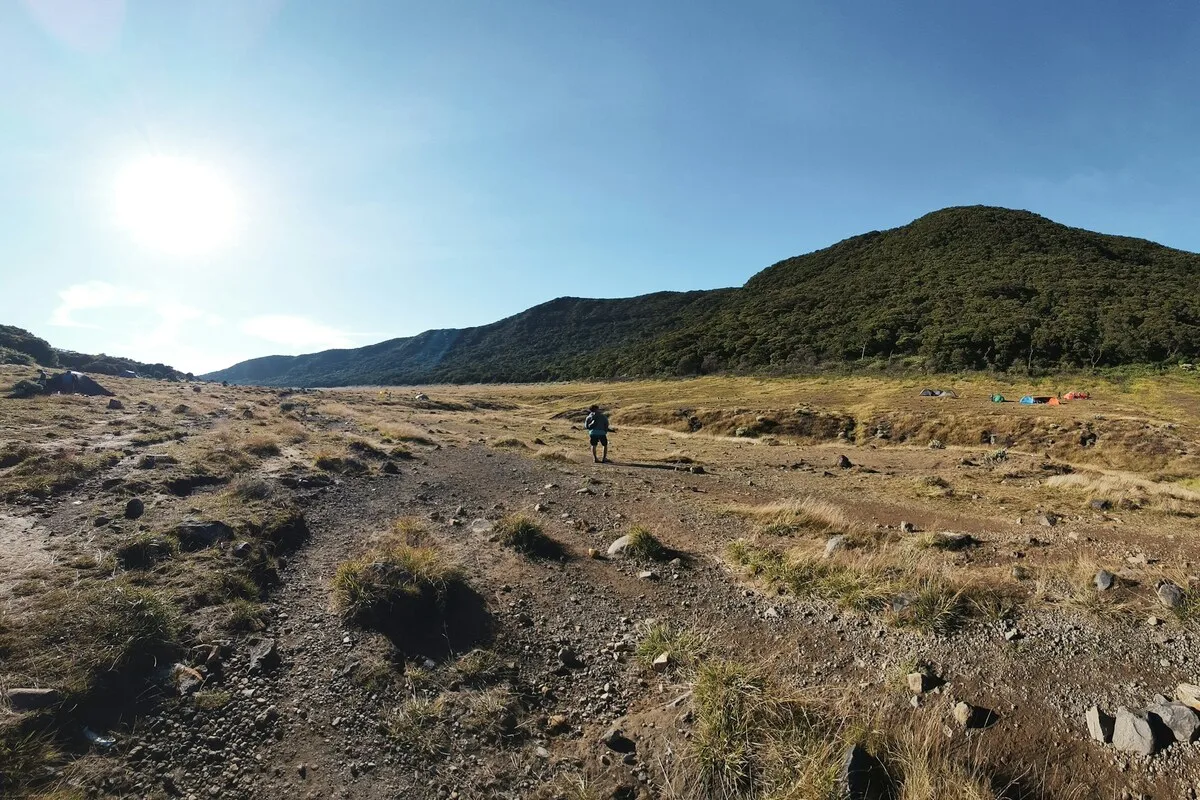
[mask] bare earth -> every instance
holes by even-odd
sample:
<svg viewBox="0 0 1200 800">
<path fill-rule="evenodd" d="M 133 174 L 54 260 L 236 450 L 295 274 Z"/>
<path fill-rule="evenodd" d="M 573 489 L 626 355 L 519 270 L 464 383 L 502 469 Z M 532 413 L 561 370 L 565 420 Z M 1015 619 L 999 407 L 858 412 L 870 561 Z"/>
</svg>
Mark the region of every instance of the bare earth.
<svg viewBox="0 0 1200 800">
<path fill-rule="evenodd" d="M 835 768 L 845 744 L 859 740 L 883 758 L 898 797 L 986 797 L 917 787 L 916 768 L 885 743 L 915 739 L 930 759 L 983 780 L 997 798 L 1193 798 L 1200 778 L 1200 745 L 1162 742 L 1153 756 L 1129 754 L 1090 738 L 1084 716 L 1089 707 L 1141 709 L 1200 677 L 1196 520 L 1200 507 L 1200 386 L 1185 376 L 1089 386 L 1094 399 L 1053 407 L 990 403 L 992 385 L 980 379 L 955 383 L 960 399 L 916 398 L 920 383 L 864 379 L 772 381 L 716 379 L 663 383 L 323 390 L 305 393 L 111 379 L 122 409 L 109 409 L 107 398 L 60 397 L 0 401 L 0 452 L 23 443 L 31 452 L 0 475 L 0 686 L 64 688 L 62 706 L 3 717 L 6 729 L 52 740 L 35 778 L 8 784 L 14 795 L 69 797 L 795 797 L 837 796 L 749 781 L 736 793 L 701 780 L 704 712 L 692 694 L 703 667 L 679 662 L 657 671 L 634 654 L 654 621 L 704 640 L 699 662 L 742 664 L 829 717 Z M 63 597 L 128 585 L 149 589 L 179 608 L 184 627 L 170 654 L 139 675 L 136 690 L 101 701 L 95 684 L 75 689 L 74 642 L 53 660 L 27 646 Z M 376 630 L 350 618 L 333 600 L 338 565 L 393 537 L 395 521 L 461 571 L 467 587 L 419 637 Z M 237 542 L 267 535 L 263 507 L 299 508 L 308 536 L 272 550 L 277 569 L 250 596 L 211 589 L 239 567 Z M 224 520 L 236 533 L 228 540 L 136 564 L 120 548 L 134 537 L 168 532 L 187 519 Z M 736 556 L 733 543 L 853 577 L 855 590 L 799 590 Z M 529 517 L 563 550 L 551 557 L 529 557 L 497 540 L 496 527 L 515 514 Z M 611 410 L 611 463 L 593 465 L 580 419 L 591 401 Z M 604 555 L 633 526 L 643 526 L 672 552 L 658 561 Z M 932 623 L 906 605 L 933 584 L 956 589 Z M 951 711 L 960 700 L 988 713 L 989 726 L 963 728 Z M 1182 588 L 1185 604 L 1167 609 L 1155 593 L 1162 579 Z M 917 697 L 904 677 L 920 669 L 942 685 Z M 629 756 L 601 741 L 615 724 L 636 747 Z M 251 670 L 251 653 L 271 640 L 279 659 Z M 1100 568 L 1116 575 L 1115 588 L 1098 593 L 1091 580 Z M 70 481 L 37 482 L 71 462 Z M 123 509 L 136 496 L 146 513 L 127 520 Z M 200 683 L 184 686 L 175 662 L 193 671 Z M 259 614 L 251 624 L 231 624 L 235 610 Z M 116 739 L 111 746 L 89 742 L 84 729 Z"/>
</svg>

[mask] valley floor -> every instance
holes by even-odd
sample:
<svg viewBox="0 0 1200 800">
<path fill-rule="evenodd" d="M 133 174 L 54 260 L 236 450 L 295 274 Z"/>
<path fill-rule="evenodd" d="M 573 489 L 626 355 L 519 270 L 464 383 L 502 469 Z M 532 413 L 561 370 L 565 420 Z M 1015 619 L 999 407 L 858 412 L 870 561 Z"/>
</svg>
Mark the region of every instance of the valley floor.
<svg viewBox="0 0 1200 800">
<path fill-rule="evenodd" d="M 1199 386 L 1180 378 L 1135 387 L 1091 386 L 1094 399 L 1053 408 L 991 403 L 989 386 L 957 384 L 961 399 L 917 398 L 910 383 L 711 380 L 670 383 L 476 387 L 335 390 L 289 393 L 245 388 L 114 380 L 121 409 L 102 398 L 58 397 L 0 401 L 0 680 L 15 708 L 0 721 L 0 790 L 13 796 L 80 797 L 773 797 L 984 798 L 1192 798 L 1200 781 L 1200 746 L 1151 730 L 1154 755 L 1137 755 L 1091 738 L 1087 709 L 1140 711 L 1200 680 L 1195 532 Z M 612 410 L 611 464 L 592 464 L 580 420 L 592 401 Z M 608 554 L 611 544 L 641 528 L 664 549 Z M 402 588 L 360 615 L 347 601 L 387 582 Z M 878 769 L 844 777 L 843 760 L 852 745 Z M 507 536 L 520 524 L 549 538 L 531 549 Z M 23 688 L 54 689 L 43 708 L 26 708 Z M 418 558 L 437 558 L 449 571 L 427 574 Z M 1101 592 L 1093 581 L 1104 570 L 1114 584 Z"/>
</svg>

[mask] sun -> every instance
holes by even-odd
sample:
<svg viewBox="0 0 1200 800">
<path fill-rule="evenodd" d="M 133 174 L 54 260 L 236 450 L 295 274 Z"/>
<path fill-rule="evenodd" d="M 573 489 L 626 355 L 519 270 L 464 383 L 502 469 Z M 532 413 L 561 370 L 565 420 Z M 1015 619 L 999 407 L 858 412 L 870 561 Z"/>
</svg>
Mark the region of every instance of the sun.
<svg viewBox="0 0 1200 800">
<path fill-rule="evenodd" d="M 169 255 L 185 257 L 206 254 L 230 243 L 239 227 L 239 207 L 235 190 L 221 171 L 193 160 L 169 156 L 155 155 L 144 157 L 127 165 L 118 175 L 115 185 L 115 207 L 117 223 L 143 246 Z"/>
</svg>

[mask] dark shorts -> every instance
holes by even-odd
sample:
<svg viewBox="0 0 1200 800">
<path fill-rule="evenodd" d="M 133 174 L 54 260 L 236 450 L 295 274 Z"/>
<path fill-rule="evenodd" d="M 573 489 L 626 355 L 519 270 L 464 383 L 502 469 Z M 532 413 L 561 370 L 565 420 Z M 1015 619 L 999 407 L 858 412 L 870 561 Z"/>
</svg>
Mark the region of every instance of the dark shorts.
<svg viewBox="0 0 1200 800">
<path fill-rule="evenodd" d="M 593 447 L 599 444 L 607 448 L 608 443 L 606 434 L 597 435 L 595 434 L 590 434 L 590 442 Z"/>
</svg>

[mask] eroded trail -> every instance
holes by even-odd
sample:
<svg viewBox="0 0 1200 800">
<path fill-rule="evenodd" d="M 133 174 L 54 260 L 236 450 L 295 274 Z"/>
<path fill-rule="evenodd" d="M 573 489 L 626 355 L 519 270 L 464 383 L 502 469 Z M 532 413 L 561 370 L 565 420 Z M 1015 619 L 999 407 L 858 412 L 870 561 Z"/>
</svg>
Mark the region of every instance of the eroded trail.
<svg viewBox="0 0 1200 800">
<path fill-rule="evenodd" d="M 686 688 L 632 661 L 640 621 L 652 618 L 705 632 L 716 654 L 747 664 L 766 664 L 795 690 L 831 698 L 848 716 L 886 728 L 944 725 L 953 699 L 994 711 L 999 722 L 983 731 L 944 730 L 964 755 L 979 754 L 986 736 L 986 761 L 1002 779 L 1022 782 L 1022 797 L 1126 797 L 1128 790 L 1174 798 L 1199 776 L 1189 745 L 1153 768 L 1090 743 L 1082 723 L 1087 706 L 1144 703 L 1192 674 L 1199 657 L 1193 634 L 1060 613 L 978 624 L 946 636 L 920 635 L 818 600 L 776 598 L 748 588 L 719 558 L 728 542 L 745 534 L 742 524 L 718 509 L 747 495 L 745 475 L 716 467 L 703 474 L 626 466 L 559 464 L 472 445 L 431 449 L 396 475 L 349 479 L 314 495 L 306 507 L 312 537 L 286 567 L 263 638 L 275 641 L 280 663 L 250 666 L 254 640 L 233 641 L 223 678 L 205 690 L 227 694 L 225 705 L 207 710 L 181 703 L 146 721 L 129 753 L 130 785 L 150 793 L 262 797 L 553 797 L 580 776 L 603 797 L 670 796 L 691 735 Z M 443 637 L 415 645 L 350 625 L 332 609 L 330 585 L 339 563 L 364 551 L 398 517 L 422 518 L 432 542 L 462 566 L 479 606 L 447 620 Z M 513 511 L 533 514 L 567 551 L 564 560 L 530 560 L 471 530 L 473 520 L 496 520 Z M 640 576 L 646 565 L 587 557 L 627 531 L 632 521 L 648 525 L 682 553 L 682 564 L 654 566 L 655 576 Z M 901 678 L 918 661 L 949 683 L 914 706 Z M 636 754 L 624 758 L 597 742 L 614 722 L 638 743 Z M 494 654 L 495 664 L 479 675 L 459 660 L 477 647 Z"/>
</svg>

